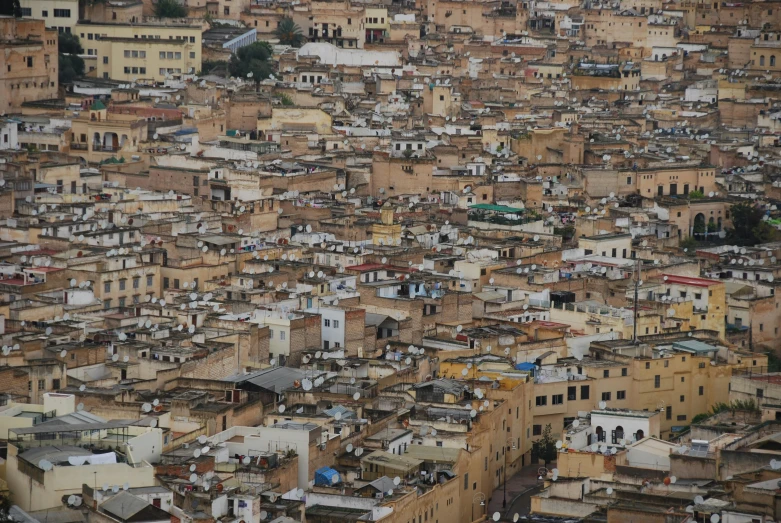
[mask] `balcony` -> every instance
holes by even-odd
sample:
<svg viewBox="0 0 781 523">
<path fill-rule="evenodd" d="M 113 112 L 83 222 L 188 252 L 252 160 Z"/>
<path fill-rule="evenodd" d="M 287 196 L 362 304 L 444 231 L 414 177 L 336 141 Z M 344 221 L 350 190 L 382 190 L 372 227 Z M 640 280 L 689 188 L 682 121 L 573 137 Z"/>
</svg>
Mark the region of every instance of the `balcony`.
<svg viewBox="0 0 781 523">
<path fill-rule="evenodd" d="M 71 143 L 71 147 L 70 145 L 71 150 L 88 150 L 88 144 L 84 143 Z"/>
</svg>

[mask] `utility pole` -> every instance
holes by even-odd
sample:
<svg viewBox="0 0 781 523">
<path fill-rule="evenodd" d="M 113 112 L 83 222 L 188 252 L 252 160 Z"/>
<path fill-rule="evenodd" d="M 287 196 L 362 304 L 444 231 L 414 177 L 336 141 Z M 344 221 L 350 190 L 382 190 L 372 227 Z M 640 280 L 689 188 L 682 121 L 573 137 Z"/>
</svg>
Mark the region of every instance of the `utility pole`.
<svg viewBox="0 0 781 523">
<path fill-rule="evenodd" d="M 634 277 L 634 294 L 633 313 L 634 317 L 633 326 L 633 343 L 638 344 L 637 333 L 638 309 L 638 291 L 640 283 L 640 267 L 641 261 L 637 259 Z"/>
</svg>

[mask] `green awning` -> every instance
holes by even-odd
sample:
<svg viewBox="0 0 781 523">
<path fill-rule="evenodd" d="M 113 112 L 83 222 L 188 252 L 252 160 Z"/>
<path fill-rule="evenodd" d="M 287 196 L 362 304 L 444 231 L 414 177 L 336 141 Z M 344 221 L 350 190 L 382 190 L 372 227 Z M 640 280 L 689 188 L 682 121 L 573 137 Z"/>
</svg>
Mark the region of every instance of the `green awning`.
<svg viewBox="0 0 781 523">
<path fill-rule="evenodd" d="M 514 213 L 518 214 L 526 212 L 524 211 L 526 210 L 502 205 L 488 204 L 476 204 L 468 207 L 471 209 L 484 210 L 497 212 L 510 213 Z"/>
</svg>

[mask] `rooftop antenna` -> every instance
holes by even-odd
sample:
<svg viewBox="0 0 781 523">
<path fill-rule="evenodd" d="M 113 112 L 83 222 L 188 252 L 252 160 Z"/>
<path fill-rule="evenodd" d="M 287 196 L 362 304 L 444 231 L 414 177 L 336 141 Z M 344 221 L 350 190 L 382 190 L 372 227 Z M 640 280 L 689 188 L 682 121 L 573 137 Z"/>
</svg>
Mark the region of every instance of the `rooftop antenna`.
<svg viewBox="0 0 781 523">
<path fill-rule="evenodd" d="M 638 344 L 637 333 L 638 305 L 638 290 L 641 283 L 640 276 L 640 260 L 638 259 L 636 263 L 636 268 L 634 278 L 634 293 L 633 314 L 633 318 L 634 322 L 633 327 L 633 343 Z"/>
</svg>

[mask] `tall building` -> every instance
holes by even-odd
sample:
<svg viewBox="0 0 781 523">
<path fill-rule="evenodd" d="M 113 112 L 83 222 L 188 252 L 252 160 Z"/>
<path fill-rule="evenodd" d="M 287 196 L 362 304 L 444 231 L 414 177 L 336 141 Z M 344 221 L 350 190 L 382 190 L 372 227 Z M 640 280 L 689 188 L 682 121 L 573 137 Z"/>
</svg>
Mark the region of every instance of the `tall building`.
<svg viewBox="0 0 781 523">
<path fill-rule="evenodd" d="M 167 19 L 163 22 L 123 23 L 93 23 L 81 20 L 74 30 L 80 40 L 86 54 L 95 57 L 95 75 L 99 78 L 130 81 L 139 80 L 165 81 L 167 75 L 177 77 L 183 74 L 196 73 L 201 69 L 201 42 L 202 27 L 195 25 L 191 25 L 189 20 Z"/>
<path fill-rule="evenodd" d="M 43 20 L 47 28 L 57 30 L 61 33 L 71 33 L 79 18 L 79 0 L 20 0 L 20 4 L 23 18 Z"/>
<path fill-rule="evenodd" d="M 58 35 L 56 30 L 47 29 L 43 20 L 18 19 L 4 15 L 0 20 L 0 82 L 0 112 L 19 112 L 24 102 L 55 98 L 57 94 L 58 61 L 57 57 Z"/>
</svg>

